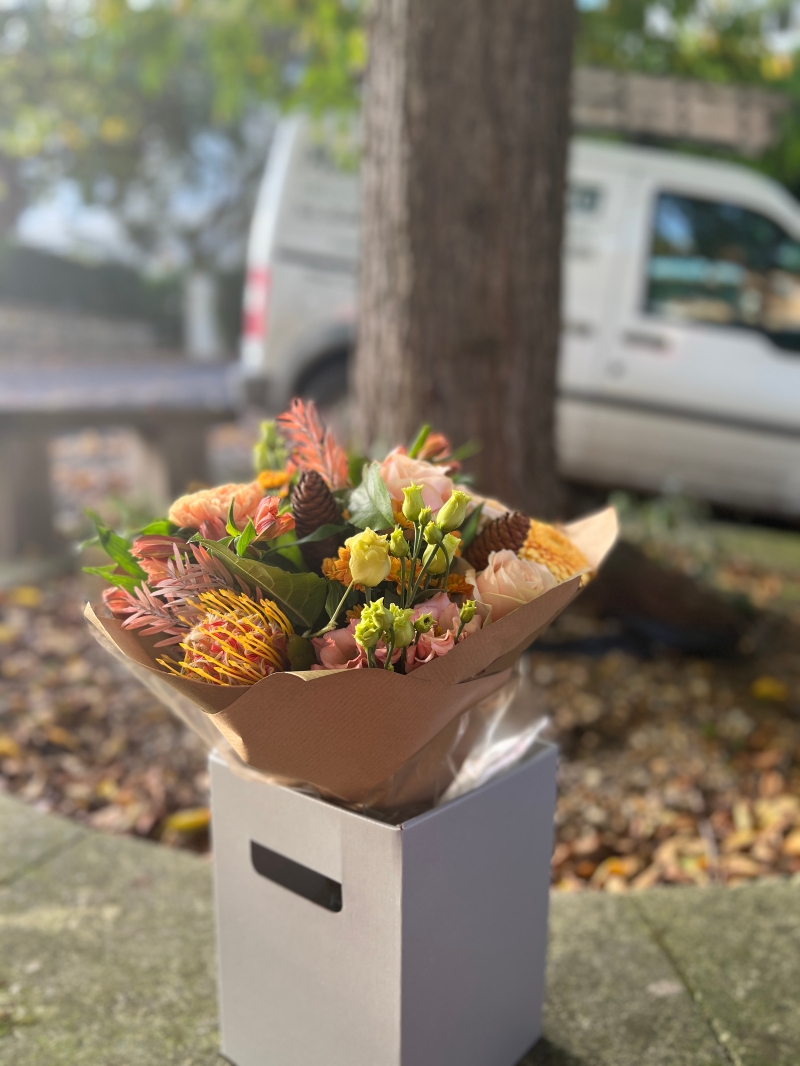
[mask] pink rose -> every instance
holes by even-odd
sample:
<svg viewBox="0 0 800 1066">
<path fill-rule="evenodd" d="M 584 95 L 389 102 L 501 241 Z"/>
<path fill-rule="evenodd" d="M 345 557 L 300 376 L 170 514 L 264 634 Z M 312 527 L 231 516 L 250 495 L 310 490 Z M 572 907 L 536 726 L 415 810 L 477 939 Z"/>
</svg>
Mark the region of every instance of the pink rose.
<svg viewBox="0 0 800 1066">
<path fill-rule="evenodd" d="M 519 558 L 511 549 L 489 554 L 488 566 L 476 578 L 474 582 L 478 599 L 492 607 L 492 620 L 496 621 L 525 604 L 537 598 L 557 584 L 556 580 L 548 570 L 531 561 Z"/>
<path fill-rule="evenodd" d="M 274 539 L 295 528 L 295 520 L 291 512 L 278 513 L 281 501 L 278 497 L 268 496 L 261 500 L 255 513 L 254 524 L 258 538 L 262 540 L 269 540 Z"/>
<path fill-rule="evenodd" d="M 199 529 L 204 521 L 215 524 L 213 520 L 218 519 L 224 524 L 231 502 L 235 497 L 234 518 L 238 529 L 242 529 L 254 515 L 264 495 L 261 485 L 256 481 L 251 483 L 237 484 L 228 484 L 185 495 L 176 500 L 170 508 L 168 516 L 172 522 L 182 528 Z"/>
<path fill-rule="evenodd" d="M 401 447 L 389 454 L 380 466 L 380 474 L 395 504 L 402 506 L 404 497 L 402 489 L 413 484 L 421 486 L 424 503 L 436 514 L 446 500 L 451 496 L 453 489 L 453 480 L 447 475 L 450 468 L 447 464 L 437 465 L 423 460 L 410 458 Z"/>
</svg>

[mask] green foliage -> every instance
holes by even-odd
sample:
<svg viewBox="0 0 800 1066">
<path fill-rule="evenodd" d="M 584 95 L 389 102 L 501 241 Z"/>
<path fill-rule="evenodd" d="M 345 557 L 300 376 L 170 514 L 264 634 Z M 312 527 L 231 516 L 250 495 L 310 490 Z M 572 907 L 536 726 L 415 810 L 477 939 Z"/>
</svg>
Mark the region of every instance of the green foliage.
<svg viewBox="0 0 800 1066">
<path fill-rule="evenodd" d="M 108 527 L 96 513 L 87 510 L 87 514 L 95 526 L 97 537 L 97 542 L 106 552 L 113 561 L 115 567 L 122 569 L 125 573 L 135 579 L 135 586 L 147 580 L 147 575 L 130 551 L 128 541 Z"/>
<path fill-rule="evenodd" d="M 248 584 L 259 588 L 285 612 L 293 625 L 305 628 L 311 627 L 324 607 L 328 591 L 328 581 L 309 572 L 291 573 L 250 558 L 240 558 L 231 551 L 212 541 L 200 539 L 199 543 L 213 556 L 221 561 L 233 575 L 239 577 Z"/>
<path fill-rule="evenodd" d="M 368 527 L 378 530 L 393 527 L 394 523 L 392 500 L 380 473 L 380 465 L 376 462 L 364 466 L 361 484 L 351 492 L 349 506 L 350 520 L 353 525 L 362 529 Z"/>
<path fill-rule="evenodd" d="M 481 516 L 484 508 L 484 504 L 482 501 L 468 516 L 461 529 L 461 543 L 462 549 L 466 549 L 474 540 L 477 535 Z"/>
</svg>

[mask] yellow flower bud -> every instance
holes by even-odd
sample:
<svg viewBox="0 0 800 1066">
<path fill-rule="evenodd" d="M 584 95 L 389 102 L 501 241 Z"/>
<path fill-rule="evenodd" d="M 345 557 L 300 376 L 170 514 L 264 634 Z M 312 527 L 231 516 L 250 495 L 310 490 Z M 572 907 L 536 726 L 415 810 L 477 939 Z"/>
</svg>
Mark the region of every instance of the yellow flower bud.
<svg viewBox="0 0 800 1066">
<path fill-rule="evenodd" d="M 361 620 L 377 627 L 381 633 L 385 633 L 390 630 L 393 624 L 393 616 L 390 610 L 385 607 L 383 597 L 374 601 L 362 609 Z"/>
<path fill-rule="evenodd" d="M 381 584 L 387 577 L 390 571 L 389 545 L 387 536 L 381 536 L 369 528 L 348 539 L 345 544 L 350 550 L 349 566 L 353 580 L 358 584 L 371 588 Z"/>
<path fill-rule="evenodd" d="M 418 521 L 420 525 L 424 528 L 430 521 L 432 516 L 432 511 L 430 507 L 424 507 L 420 512 L 418 517 Z"/>
<path fill-rule="evenodd" d="M 402 529 L 398 527 L 394 531 L 389 537 L 390 554 L 396 558 L 404 558 L 408 556 L 410 549 L 408 542 Z"/>
<path fill-rule="evenodd" d="M 414 624 L 411 622 L 412 608 L 402 609 L 393 604 L 389 607 L 393 618 L 394 648 L 403 648 L 409 646 L 413 641 L 415 634 Z"/>
<path fill-rule="evenodd" d="M 443 535 L 435 522 L 431 521 L 426 524 L 423 530 L 423 536 L 427 543 L 432 545 L 442 543 Z"/>
<path fill-rule="evenodd" d="M 473 600 L 466 600 L 461 607 L 460 612 L 460 622 L 465 625 L 472 621 L 476 613 L 476 602 Z"/>
<path fill-rule="evenodd" d="M 354 635 L 357 644 L 366 651 L 375 646 L 381 638 L 382 630 L 376 625 L 372 619 L 359 621 L 355 628 Z"/>
<path fill-rule="evenodd" d="M 472 497 L 459 490 L 454 490 L 450 497 L 443 505 L 439 511 L 436 520 L 436 524 L 443 532 L 447 533 L 459 528 L 465 519 L 467 507 Z"/>
<path fill-rule="evenodd" d="M 434 627 L 434 620 L 431 613 L 427 613 L 419 616 L 414 624 L 414 627 L 417 632 L 423 634 L 428 632 Z"/>
<path fill-rule="evenodd" d="M 418 518 L 420 513 L 425 506 L 422 495 L 422 487 L 412 483 L 410 486 L 403 488 L 404 500 L 402 507 L 403 516 L 410 521 L 415 522 Z"/>
<path fill-rule="evenodd" d="M 460 542 L 458 538 L 453 537 L 450 533 L 441 538 L 441 546 L 432 543 L 423 555 L 423 564 L 427 564 L 429 560 L 432 560 L 426 571 L 435 576 L 443 574 L 452 561 Z"/>
</svg>

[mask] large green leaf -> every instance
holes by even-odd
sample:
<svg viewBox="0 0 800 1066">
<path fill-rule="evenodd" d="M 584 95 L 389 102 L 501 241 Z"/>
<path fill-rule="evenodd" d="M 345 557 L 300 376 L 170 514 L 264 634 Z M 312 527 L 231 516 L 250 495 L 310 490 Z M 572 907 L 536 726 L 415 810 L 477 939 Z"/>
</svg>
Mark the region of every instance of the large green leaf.
<svg viewBox="0 0 800 1066">
<path fill-rule="evenodd" d="M 482 501 L 470 514 L 464 523 L 461 528 L 461 544 L 462 550 L 465 550 L 474 540 L 477 535 L 481 516 L 485 505 Z"/>
<path fill-rule="evenodd" d="M 349 506 L 350 520 L 353 525 L 362 529 L 369 527 L 377 530 L 390 528 L 394 526 L 392 499 L 380 474 L 380 466 L 376 461 L 368 465 L 365 465 L 361 484 L 351 493 Z"/>
<path fill-rule="evenodd" d="M 293 625 L 305 628 L 311 627 L 324 607 L 328 589 L 327 581 L 310 572 L 290 573 L 250 558 L 242 558 L 215 542 L 201 539 L 200 543 L 214 557 L 220 560 L 230 572 L 252 586 L 258 587 L 286 613 Z"/>
</svg>

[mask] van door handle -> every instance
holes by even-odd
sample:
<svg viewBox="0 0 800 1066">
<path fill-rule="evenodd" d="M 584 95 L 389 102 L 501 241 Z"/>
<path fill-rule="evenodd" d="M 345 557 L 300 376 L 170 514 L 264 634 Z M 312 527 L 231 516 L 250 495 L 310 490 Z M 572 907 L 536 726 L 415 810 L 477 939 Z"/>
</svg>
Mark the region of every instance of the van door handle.
<svg viewBox="0 0 800 1066">
<path fill-rule="evenodd" d="M 643 348 L 652 351 L 667 351 L 670 347 L 670 343 L 668 338 L 662 335 L 641 331 L 632 330 L 625 333 L 622 339 L 624 344 L 631 347 Z"/>
</svg>

